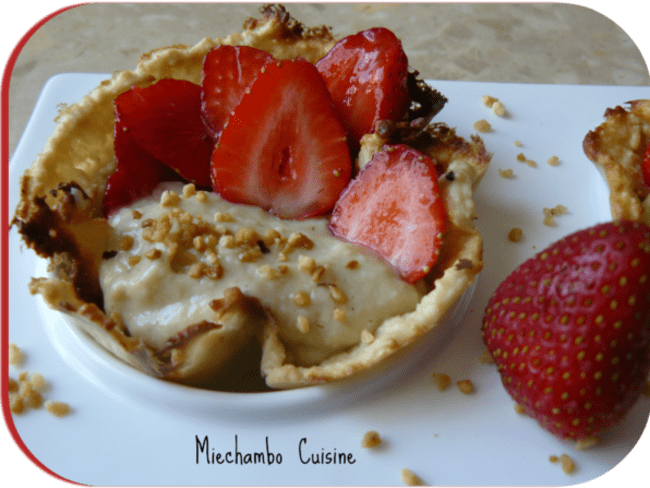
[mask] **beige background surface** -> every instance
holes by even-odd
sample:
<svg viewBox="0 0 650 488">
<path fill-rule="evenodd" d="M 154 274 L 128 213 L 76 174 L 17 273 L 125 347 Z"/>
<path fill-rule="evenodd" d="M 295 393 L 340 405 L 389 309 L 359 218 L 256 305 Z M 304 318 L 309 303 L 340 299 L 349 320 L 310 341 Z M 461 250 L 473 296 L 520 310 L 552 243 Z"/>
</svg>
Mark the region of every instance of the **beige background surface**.
<svg viewBox="0 0 650 488">
<path fill-rule="evenodd" d="M 583 7 L 559 4 L 286 4 L 295 18 L 310 26 L 325 24 L 339 37 L 378 25 L 390 28 L 401 38 L 411 65 L 429 79 L 499 82 L 614 85 L 650 85 L 648 69 L 636 45 L 615 23 L 595 11 Z M 259 4 L 89 4 L 67 10 L 46 23 L 30 38 L 17 58 L 9 87 L 9 149 L 12 154 L 44 83 L 53 75 L 64 72 L 110 73 L 134 67 L 141 53 L 154 48 L 178 43 L 193 44 L 205 37 L 222 37 L 240 29 L 247 17 L 258 16 Z"/>
</svg>

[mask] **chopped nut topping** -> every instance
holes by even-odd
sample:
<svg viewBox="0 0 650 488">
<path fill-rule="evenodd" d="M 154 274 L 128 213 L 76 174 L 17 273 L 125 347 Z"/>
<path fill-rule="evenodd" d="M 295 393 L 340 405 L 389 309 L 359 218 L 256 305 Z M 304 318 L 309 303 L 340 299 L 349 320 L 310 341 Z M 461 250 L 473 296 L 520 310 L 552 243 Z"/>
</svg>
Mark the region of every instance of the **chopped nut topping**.
<svg viewBox="0 0 650 488">
<path fill-rule="evenodd" d="M 263 256 L 263 254 L 259 247 L 255 247 L 244 252 L 240 254 L 239 258 L 241 262 L 254 262 Z"/>
<path fill-rule="evenodd" d="M 130 256 L 127 261 L 129 265 L 130 266 L 134 266 L 138 264 L 141 260 L 142 256 L 138 255 L 132 255 L 134 256 Z"/>
<path fill-rule="evenodd" d="M 193 196 L 196 192 L 196 187 L 194 184 L 190 183 L 183 186 L 182 193 L 185 198 L 189 198 Z"/>
<path fill-rule="evenodd" d="M 299 269 L 306 272 L 310 274 L 314 272 L 316 265 L 314 258 L 308 256 L 300 255 L 298 258 L 298 265 Z"/>
<path fill-rule="evenodd" d="M 203 262 L 199 262 L 194 264 L 190 267 L 188 274 L 190 277 L 195 279 L 199 279 L 203 276 L 203 272 L 207 265 Z"/>
<path fill-rule="evenodd" d="M 518 242 L 522 239 L 523 235 L 523 231 L 520 228 L 516 227 L 512 229 L 511 230 L 508 235 L 508 239 L 513 242 Z"/>
<path fill-rule="evenodd" d="M 525 410 L 523 406 L 519 404 L 515 404 L 515 411 L 519 414 L 524 414 L 525 412 Z"/>
<path fill-rule="evenodd" d="M 293 300 L 296 305 L 300 307 L 305 307 L 311 304 L 311 300 L 310 296 L 307 292 L 303 291 L 299 291 L 293 294 Z"/>
<path fill-rule="evenodd" d="M 346 312 L 342 309 L 338 308 L 334 308 L 333 314 L 336 321 L 343 322 L 346 320 Z"/>
<path fill-rule="evenodd" d="M 472 393 L 474 389 L 473 384 L 471 380 L 462 380 L 457 382 L 457 385 L 461 392 L 465 394 L 470 394 Z"/>
<path fill-rule="evenodd" d="M 361 341 L 366 344 L 370 344 L 374 341 L 375 337 L 374 336 L 368 329 L 364 329 L 361 333 Z"/>
<path fill-rule="evenodd" d="M 432 373 L 432 377 L 439 391 L 445 391 L 448 387 L 450 383 L 450 378 L 447 374 L 437 373 Z"/>
<path fill-rule="evenodd" d="M 146 252 L 145 255 L 146 258 L 152 260 L 158 259 L 162 256 L 162 252 L 160 249 L 154 248 Z"/>
<path fill-rule="evenodd" d="M 208 198 L 206 192 L 202 190 L 196 192 L 195 199 L 200 202 L 206 202 Z"/>
<path fill-rule="evenodd" d="M 298 316 L 297 321 L 297 327 L 299 331 L 305 334 L 309 332 L 310 330 L 310 325 L 309 321 L 306 317 L 301 315 L 302 316 Z"/>
<path fill-rule="evenodd" d="M 142 213 L 141 212 L 137 210 L 133 210 L 132 215 L 134 220 L 140 219 L 142 217 Z"/>
<path fill-rule="evenodd" d="M 257 241 L 261 239 L 261 238 L 255 229 L 248 227 L 241 227 L 235 234 L 235 243 L 238 245 L 246 245 L 253 246 L 257 244 Z"/>
<path fill-rule="evenodd" d="M 355 260 L 351 260 L 346 264 L 346 268 L 353 270 L 358 268 L 360 264 L 359 263 L 359 262 Z"/>
<path fill-rule="evenodd" d="M 379 446 L 381 443 L 381 438 L 377 431 L 372 430 L 365 433 L 362 439 L 361 447 L 366 448 L 373 448 Z"/>
<path fill-rule="evenodd" d="M 167 190 L 162 193 L 160 203 L 161 206 L 166 207 L 176 206 L 180 202 L 180 198 L 176 192 Z"/>
<path fill-rule="evenodd" d="M 328 290 L 331 298 L 337 303 L 341 304 L 345 304 L 348 300 L 346 295 L 345 294 L 338 286 L 334 285 L 328 285 Z"/>
<path fill-rule="evenodd" d="M 127 251 L 131 249 L 134 243 L 134 240 L 132 236 L 122 236 L 120 240 L 120 249 L 123 251 Z"/>
<path fill-rule="evenodd" d="M 235 247 L 236 246 L 235 241 L 235 237 L 231 235 L 224 235 L 220 237 L 219 242 L 219 246 L 223 248 L 228 248 L 230 249 Z"/>
<path fill-rule="evenodd" d="M 316 266 L 311 276 L 311 281 L 315 282 L 319 281 L 322 277 L 325 271 L 325 267 L 321 265 L 317 265 L 319 266 Z"/>
<path fill-rule="evenodd" d="M 596 437 L 588 437 L 586 438 L 580 439 L 580 440 L 576 442 L 575 446 L 577 450 L 583 450 L 592 447 L 598 443 L 599 439 Z"/>
<path fill-rule="evenodd" d="M 232 222 L 235 220 L 234 219 L 230 213 L 227 213 L 217 212 L 214 218 L 215 222 L 222 223 Z"/>
</svg>

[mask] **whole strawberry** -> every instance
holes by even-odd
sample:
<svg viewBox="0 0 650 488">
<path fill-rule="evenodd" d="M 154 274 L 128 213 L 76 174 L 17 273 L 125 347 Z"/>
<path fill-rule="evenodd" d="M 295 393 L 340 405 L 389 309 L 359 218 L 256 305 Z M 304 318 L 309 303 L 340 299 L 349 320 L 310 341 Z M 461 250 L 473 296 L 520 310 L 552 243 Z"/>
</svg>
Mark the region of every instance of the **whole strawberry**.
<svg viewBox="0 0 650 488">
<path fill-rule="evenodd" d="M 640 223 L 623 222 L 603 224 L 571 234 L 522 264 L 498 287 L 486 308 L 483 325 L 483 338 L 497 365 L 505 388 L 526 413 L 540 422 L 543 427 L 561 438 L 578 440 L 593 437 L 621 419 L 642 393 L 650 368 L 650 227 Z"/>
</svg>

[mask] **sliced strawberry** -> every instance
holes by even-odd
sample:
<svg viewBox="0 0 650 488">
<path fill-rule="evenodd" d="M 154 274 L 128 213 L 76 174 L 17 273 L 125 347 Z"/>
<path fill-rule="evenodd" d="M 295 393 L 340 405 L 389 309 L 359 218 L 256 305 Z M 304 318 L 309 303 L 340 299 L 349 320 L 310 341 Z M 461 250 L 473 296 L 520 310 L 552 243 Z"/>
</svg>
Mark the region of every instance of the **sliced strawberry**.
<svg viewBox="0 0 650 488">
<path fill-rule="evenodd" d="M 430 158 L 416 150 L 405 145 L 393 145 L 382 148 L 361 171 L 342 194 L 333 211 L 329 227 L 335 235 L 375 250 L 396 268 L 405 281 L 415 282 L 429 272 L 437 260 L 445 227 L 445 209 L 438 186 L 435 164 Z"/>
<path fill-rule="evenodd" d="M 282 218 L 299 219 L 325 213 L 330 210 L 349 181 L 351 173 L 351 163 L 344 130 L 339 120 L 324 83 L 315 67 L 304 59 L 269 64 L 265 66 L 231 115 L 212 156 L 211 172 L 215 191 L 231 202 L 256 205 Z"/>
<path fill-rule="evenodd" d="M 253 82 L 263 66 L 274 59 L 271 55 L 261 50 L 246 46 L 228 46 L 222 45 L 214 48 L 205 56 L 202 75 L 201 110 L 203 120 L 211 136 L 216 140 L 233 110 L 239 103 L 245 91 Z"/>
<path fill-rule="evenodd" d="M 496 363 L 506 390 L 528 415 L 538 420 L 542 426 L 559 437 L 577 440 L 593 437 L 622 419 L 643 391 L 650 368 L 650 228 L 644 224 L 628 222 L 614 223 L 609 222 L 571 234 L 522 264 L 497 289 L 486 307 L 483 326 L 483 338 Z"/>
<path fill-rule="evenodd" d="M 145 88 L 135 86 L 115 99 L 116 120 L 129 132 L 134 141 L 155 158 L 176 171 L 186 179 L 200 186 L 210 186 L 209 167 L 210 158 L 214 145 L 206 130 L 201 118 L 201 87 L 188 81 L 172 79 L 163 79 Z"/>
<path fill-rule="evenodd" d="M 116 160 L 116 170 L 108 179 L 104 197 L 104 214 L 107 218 L 121 208 L 139 199 L 150 195 L 153 190 L 162 182 L 179 180 L 180 176 L 173 170 L 157 160 L 135 142 L 128 131 L 117 121 L 114 132 L 114 145 Z"/>
<path fill-rule="evenodd" d="M 650 192 L 650 143 L 649 143 L 644 155 L 642 163 L 642 168 L 643 182 L 646 188 Z"/>
<path fill-rule="evenodd" d="M 385 28 L 373 28 L 344 38 L 335 45 L 317 64 L 318 69 L 326 83 L 336 107 L 341 115 L 344 126 L 348 132 L 351 146 L 355 151 L 358 147 L 360 138 L 365 134 L 374 131 L 375 123 L 379 120 L 399 121 L 407 114 L 411 101 L 408 89 L 408 60 L 400 41 L 391 31 Z"/>
</svg>

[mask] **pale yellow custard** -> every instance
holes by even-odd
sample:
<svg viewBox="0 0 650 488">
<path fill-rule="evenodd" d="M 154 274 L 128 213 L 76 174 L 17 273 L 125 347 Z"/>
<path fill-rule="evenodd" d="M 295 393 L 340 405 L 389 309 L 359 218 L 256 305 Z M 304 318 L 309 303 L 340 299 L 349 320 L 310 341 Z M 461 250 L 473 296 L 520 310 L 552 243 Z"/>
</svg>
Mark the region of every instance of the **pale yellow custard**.
<svg viewBox="0 0 650 488">
<path fill-rule="evenodd" d="M 225 289 L 236 286 L 246 295 L 257 298 L 276 320 L 282 338 L 298 364 L 311 365 L 358 343 L 364 329 L 372 333 L 386 319 L 414 310 L 424 292 L 400 279 L 395 270 L 371 251 L 333 237 L 327 228 L 328 219 L 281 220 L 257 207 L 231 204 L 212 192 L 196 192 L 191 184 L 167 183 L 151 196 L 121 210 L 109 219 L 109 224 L 115 229 L 118 253 L 102 262 L 99 272 L 106 312 L 118 314 L 132 336 L 139 338 L 154 349 L 161 349 L 168 339 L 195 324 L 216 319 L 210 302 L 223 296 Z"/>
</svg>

